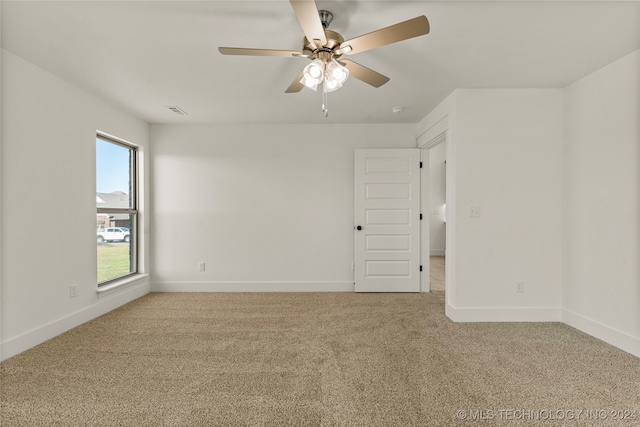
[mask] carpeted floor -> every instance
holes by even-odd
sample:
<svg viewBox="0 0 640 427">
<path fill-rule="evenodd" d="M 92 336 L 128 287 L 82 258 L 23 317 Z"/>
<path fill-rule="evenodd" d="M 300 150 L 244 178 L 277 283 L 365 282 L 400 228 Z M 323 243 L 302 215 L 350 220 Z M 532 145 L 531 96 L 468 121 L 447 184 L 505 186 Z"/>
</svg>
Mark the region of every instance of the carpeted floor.
<svg viewBox="0 0 640 427">
<path fill-rule="evenodd" d="M 444 316 L 443 294 L 272 293 L 241 294 L 153 293 L 0 364 L 0 425 L 5 426 L 379 426 L 585 426 L 640 426 L 640 359 L 559 323 L 455 324 Z M 636 418 L 624 421 L 614 420 L 617 415 Z"/>
</svg>

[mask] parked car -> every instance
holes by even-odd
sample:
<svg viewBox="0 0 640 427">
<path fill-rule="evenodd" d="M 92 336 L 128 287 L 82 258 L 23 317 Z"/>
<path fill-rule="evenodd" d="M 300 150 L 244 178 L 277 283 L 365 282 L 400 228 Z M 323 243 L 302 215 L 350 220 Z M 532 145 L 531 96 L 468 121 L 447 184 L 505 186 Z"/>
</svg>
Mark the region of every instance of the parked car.
<svg viewBox="0 0 640 427">
<path fill-rule="evenodd" d="M 113 227 L 105 229 L 104 231 L 97 231 L 97 242 L 100 243 L 114 241 L 119 241 L 130 242 L 130 232 L 128 228 Z"/>
</svg>

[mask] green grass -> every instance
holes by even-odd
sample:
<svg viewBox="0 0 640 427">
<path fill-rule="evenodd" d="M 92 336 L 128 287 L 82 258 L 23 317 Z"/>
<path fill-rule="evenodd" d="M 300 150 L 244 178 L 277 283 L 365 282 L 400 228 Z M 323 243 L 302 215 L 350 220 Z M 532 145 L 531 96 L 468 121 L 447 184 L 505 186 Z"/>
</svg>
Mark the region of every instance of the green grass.
<svg viewBox="0 0 640 427">
<path fill-rule="evenodd" d="M 129 274 L 130 270 L 129 245 L 115 246 L 106 244 L 104 245 L 99 245 L 97 249 L 98 272 L 98 283 L 113 279 Z"/>
</svg>

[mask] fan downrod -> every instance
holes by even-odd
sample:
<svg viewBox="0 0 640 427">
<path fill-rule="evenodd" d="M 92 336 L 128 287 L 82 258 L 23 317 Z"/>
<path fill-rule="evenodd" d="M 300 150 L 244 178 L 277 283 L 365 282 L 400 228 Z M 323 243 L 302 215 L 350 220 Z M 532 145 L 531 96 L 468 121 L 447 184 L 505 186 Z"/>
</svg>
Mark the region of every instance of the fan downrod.
<svg viewBox="0 0 640 427">
<path fill-rule="evenodd" d="M 324 10 L 319 10 L 318 12 L 323 28 L 328 28 L 331 23 L 333 19 L 333 15 L 330 11 Z"/>
</svg>

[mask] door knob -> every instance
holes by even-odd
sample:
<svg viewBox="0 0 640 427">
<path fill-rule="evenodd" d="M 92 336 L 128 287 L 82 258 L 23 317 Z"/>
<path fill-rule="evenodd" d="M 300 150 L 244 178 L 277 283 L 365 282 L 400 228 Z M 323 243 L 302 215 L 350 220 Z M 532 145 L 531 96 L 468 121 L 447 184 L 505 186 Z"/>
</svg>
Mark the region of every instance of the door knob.
<svg viewBox="0 0 640 427">
<path fill-rule="evenodd" d="M 358 231 L 362 230 L 362 228 L 359 224 L 356 228 Z"/>
</svg>

